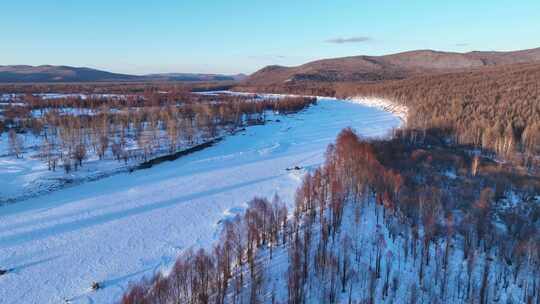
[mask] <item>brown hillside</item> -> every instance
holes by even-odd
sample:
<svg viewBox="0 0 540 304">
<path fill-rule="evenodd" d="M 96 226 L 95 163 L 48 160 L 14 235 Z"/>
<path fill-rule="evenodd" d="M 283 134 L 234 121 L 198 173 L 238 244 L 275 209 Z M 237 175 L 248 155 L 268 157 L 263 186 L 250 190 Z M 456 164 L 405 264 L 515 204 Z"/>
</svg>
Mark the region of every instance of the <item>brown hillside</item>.
<svg viewBox="0 0 540 304">
<path fill-rule="evenodd" d="M 291 83 L 314 82 L 374 82 L 384 80 L 397 80 L 429 73 L 435 73 L 448 72 L 488 66 L 535 62 L 540 61 L 540 48 L 528 50 L 509 52 L 480 52 L 460 53 L 442 52 L 427 50 L 421 50 L 383 56 L 360 56 L 321 60 L 312 62 L 296 67 L 270 66 L 264 68 L 250 76 L 243 85 L 247 87 L 260 86 L 277 86 Z"/>
</svg>

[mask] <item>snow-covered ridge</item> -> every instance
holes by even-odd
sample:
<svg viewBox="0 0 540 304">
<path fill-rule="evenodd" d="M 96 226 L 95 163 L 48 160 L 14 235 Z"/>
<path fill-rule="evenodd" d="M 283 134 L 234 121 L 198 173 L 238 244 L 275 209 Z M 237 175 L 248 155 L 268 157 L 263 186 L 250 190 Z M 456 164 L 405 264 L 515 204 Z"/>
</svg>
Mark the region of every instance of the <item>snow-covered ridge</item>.
<svg viewBox="0 0 540 304">
<path fill-rule="evenodd" d="M 405 123 L 407 122 L 408 112 L 408 108 L 405 106 L 392 101 L 388 99 L 378 97 L 370 96 L 357 96 L 347 99 L 352 102 L 371 107 L 374 107 L 391 113 L 397 116 Z"/>
</svg>

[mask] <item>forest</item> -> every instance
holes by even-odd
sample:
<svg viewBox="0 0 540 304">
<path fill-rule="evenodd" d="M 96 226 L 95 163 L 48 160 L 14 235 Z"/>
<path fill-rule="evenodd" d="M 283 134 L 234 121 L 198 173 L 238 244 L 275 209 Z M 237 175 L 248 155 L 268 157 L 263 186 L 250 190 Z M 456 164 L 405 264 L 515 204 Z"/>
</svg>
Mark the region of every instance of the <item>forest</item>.
<svg viewBox="0 0 540 304">
<path fill-rule="evenodd" d="M 13 93 L 7 94 L 0 106 L 0 136 L 7 133 L 8 154 L 20 158 L 27 156 L 38 157 L 47 164 L 49 170 L 54 171 L 61 168 L 68 173 L 81 167 L 87 159 L 113 159 L 126 163 L 131 160 L 142 162 L 158 155 L 171 154 L 209 141 L 229 133 L 237 131 L 249 125 L 265 123 L 267 111 L 286 115 L 299 111 L 316 102 L 314 98 L 293 97 L 281 98 L 263 98 L 257 95 L 243 96 L 220 94 L 207 95 L 192 93 L 191 90 L 197 89 L 201 84 L 187 88 L 183 86 L 175 87 L 170 91 L 163 91 L 171 87 L 167 85 L 145 87 L 140 93 L 134 88 L 126 89 L 121 85 L 119 90 L 106 87 L 107 94 L 95 93 L 99 91 L 100 85 L 82 91 L 87 93 L 73 93 L 73 86 L 62 90 L 60 85 L 60 94 Z M 40 85 L 30 87 L 33 91 L 40 89 Z M 17 91 L 28 90 L 24 86 Z"/>
<path fill-rule="evenodd" d="M 390 139 L 364 140 L 351 129 L 345 129 L 328 148 L 324 164 L 306 174 L 293 202 L 285 202 L 278 198 L 254 197 L 245 213 L 223 223 L 219 240 L 211 250 L 187 249 L 167 272 L 157 271 L 154 276 L 132 284 L 119 301 L 124 304 L 139 303 L 523 303 L 540 303 L 540 157 L 540 96 L 539 91 L 540 65 L 522 64 L 374 83 L 290 83 L 283 87 L 251 88 L 235 87 L 240 90 L 343 97 L 380 97 L 408 106 L 409 112 L 405 127 L 394 131 Z M 10 94 L 0 109 L 3 120 L 0 131 L 7 134 L 10 154 L 26 158 L 31 150 L 52 170 L 63 169 L 66 173 L 79 168 L 90 158 L 143 162 L 157 156 L 175 153 L 252 125 L 264 123 L 268 111 L 286 114 L 298 112 L 316 102 L 316 98 L 304 97 L 269 98 L 256 95 L 197 94 L 192 91 L 228 88 L 207 83 L 194 87 L 166 84 L 145 84 L 126 86 L 122 84 L 58 85 L 53 89 L 19 86 L 4 88 L 2 92 Z M 64 94 L 59 98 L 45 95 L 52 92 Z"/>
<path fill-rule="evenodd" d="M 491 160 L 437 140 L 436 136 L 411 136 L 412 131 L 397 131 L 393 140 L 368 142 L 358 137 L 352 129 L 345 129 L 328 149 L 325 164 L 306 176 L 297 193 L 292 217 L 287 217 L 287 209 L 277 196 L 272 201 L 262 198 L 253 198 L 245 215 L 226 223 L 219 243 L 210 251 L 188 251 L 178 258 L 170 274 L 157 273 L 154 277 L 132 286 L 122 299 L 122 303 L 391 303 L 396 301 L 408 303 L 538 303 L 540 299 L 540 241 L 538 230 L 540 222 L 540 206 L 537 195 L 540 189 L 540 177 L 516 171 L 510 166 L 497 164 Z"/>
<path fill-rule="evenodd" d="M 371 96 L 386 98 L 409 107 L 406 127 L 396 130 L 390 140 L 363 140 L 351 129 L 345 129 L 328 149 L 324 165 L 306 175 L 297 193 L 293 210 L 289 212 L 279 197 L 253 199 L 244 215 L 226 223 L 219 241 L 211 251 L 189 250 L 179 257 L 169 274 L 156 273 L 154 277 L 132 285 L 121 300 L 123 304 L 138 303 L 496 303 L 540 303 L 540 176 L 538 172 L 538 154 L 540 150 L 540 97 L 539 92 L 540 66 L 526 64 L 419 77 L 380 83 L 292 83 L 282 87 L 253 88 L 237 87 L 246 90 L 344 97 Z"/>
<path fill-rule="evenodd" d="M 240 85 L 238 89 L 250 91 L 284 92 L 311 95 L 334 96 L 343 98 L 362 97 L 373 97 L 383 98 L 405 105 L 409 108 L 408 127 L 427 130 L 433 128 L 445 130 L 448 138 L 460 144 L 470 144 L 491 150 L 503 158 L 534 168 L 538 166 L 540 147 L 540 64 L 534 63 L 497 66 L 458 72 L 419 76 L 397 81 L 389 81 L 369 83 L 339 82 L 299 82 L 270 87 L 244 87 Z"/>
</svg>

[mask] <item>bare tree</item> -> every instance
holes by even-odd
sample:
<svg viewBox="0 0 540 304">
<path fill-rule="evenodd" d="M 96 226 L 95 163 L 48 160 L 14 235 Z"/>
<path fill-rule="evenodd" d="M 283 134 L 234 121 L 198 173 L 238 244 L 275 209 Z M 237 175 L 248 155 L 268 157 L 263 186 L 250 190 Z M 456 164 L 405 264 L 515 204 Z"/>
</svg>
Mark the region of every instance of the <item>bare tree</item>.
<svg viewBox="0 0 540 304">
<path fill-rule="evenodd" d="M 16 156 L 16 158 L 18 158 L 22 157 L 22 153 L 24 146 L 24 144 L 22 138 L 16 133 L 14 129 L 10 129 L 8 133 L 8 140 L 9 150 L 11 154 Z"/>
</svg>

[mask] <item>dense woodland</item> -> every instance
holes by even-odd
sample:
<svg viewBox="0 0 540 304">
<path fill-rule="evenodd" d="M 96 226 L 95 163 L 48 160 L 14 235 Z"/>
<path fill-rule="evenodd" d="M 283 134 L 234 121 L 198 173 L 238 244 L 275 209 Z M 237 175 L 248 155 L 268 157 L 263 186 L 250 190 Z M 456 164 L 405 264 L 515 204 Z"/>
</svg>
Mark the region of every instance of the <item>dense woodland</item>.
<svg viewBox="0 0 540 304">
<path fill-rule="evenodd" d="M 459 143 L 471 144 L 492 150 L 507 159 L 514 158 L 530 166 L 537 166 L 539 161 L 537 156 L 540 152 L 540 64 L 519 64 L 478 69 L 466 72 L 439 74 L 411 78 L 403 80 L 374 83 L 333 83 L 297 82 L 281 86 L 254 88 L 244 87 L 239 89 L 250 90 L 294 93 L 311 95 L 336 96 L 345 98 L 359 96 L 373 96 L 385 98 L 409 106 L 408 127 L 424 129 L 438 128 L 446 131 L 448 137 Z"/>
<path fill-rule="evenodd" d="M 525 151 L 525 161 L 530 161 L 540 153 L 540 65 L 521 65 L 506 68 L 502 67 L 468 73 L 452 74 L 424 77 L 386 84 L 355 88 L 344 94 L 361 95 L 381 95 L 404 104 L 410 107 L 409 127 L 426 129 L 433 128 L 449 129 L 454 135 L 457 142 L 471 144 L 490 149 L 506 157 L 511 157 L 517 151 Z"/>
<path fill-rule="evenodd" d="M 344 130 L 333 145 L 328 148 L 325 165 L 306 176 L 296 196 L 294 217 L 288 217 L 285 205 L 277 197 L 271 202 L 261 198 L 252 199 L 245 215 L 225 224 L 221 240 L 212 251 L 189 251 L 179 257 L 170 274 L 157 273 L 155 277 L 132 286 L 122 299 L 122 303 L 348 303 L 540 303 L 540 297 L 540 206 L 537 195 L 540 189 L 540 179 L 482 157 L 446 144 L 437 139 L 436 133 L 423 137 L 411 136 L 412 131 L 398 131 L 391 141 L 364 142 L 351 130 Z M 277 279 L 273 268 L 287 267 Z M 507 205 L 515 194 L 519 203 Z"/>
</svg>

